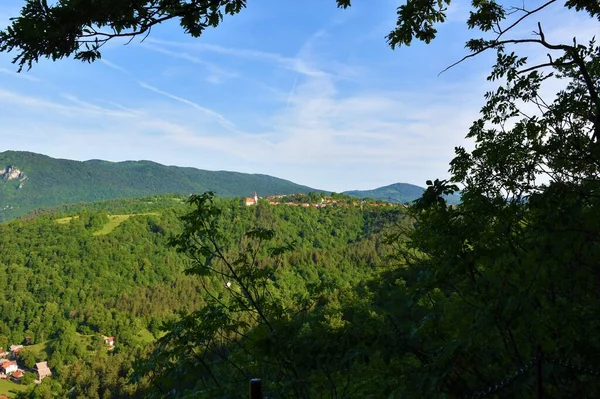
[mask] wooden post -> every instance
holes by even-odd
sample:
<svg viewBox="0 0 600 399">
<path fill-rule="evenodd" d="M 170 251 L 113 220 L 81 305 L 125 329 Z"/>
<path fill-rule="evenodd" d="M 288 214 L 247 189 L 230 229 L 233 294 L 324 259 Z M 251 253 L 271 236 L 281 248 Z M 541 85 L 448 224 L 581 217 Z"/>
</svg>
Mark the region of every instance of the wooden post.
<svg viewBox="0 0 600 399">
<path fill-rule="evenodd" d="M 537 398 L 540 399 L 542 398 L 542 361 L 543 363 L 541 345 L 538 345 L 536 349 L 536 382 Z"/>
<path fill-rule="evenodd" d="M 262 392 L 262 387 L 261 380 L 255 378 L 250 380 L 250 399 L 263 399 Z"/>
</svg>

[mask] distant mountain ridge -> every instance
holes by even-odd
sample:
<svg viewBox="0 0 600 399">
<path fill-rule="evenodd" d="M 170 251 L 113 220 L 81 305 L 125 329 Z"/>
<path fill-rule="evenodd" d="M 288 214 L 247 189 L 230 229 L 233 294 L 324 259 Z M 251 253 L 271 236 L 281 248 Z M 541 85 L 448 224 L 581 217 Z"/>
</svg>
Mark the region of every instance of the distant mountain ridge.
<svg viewBox="0 0 600 399">
<path fill-rule="evenodd" d="M 422 187 L 406 183 L 397 183 L 370 190 L 359 190 L 345 191 L 344 194 L 360 198 L 368 198 L 396 203 L 404 203 L 411 202 L 421 197 L 425 189 Z M 460 196 L 455 194 L 446 197 L 447 202 L 451 204 L 456 204 L 460 202 Z"/>
<path fill-rule="evenodd" d="M 53 207 L 84 202 L 92 202 L 111 199 L 140 197 L 150 195 L 199 193 L 210 190 L 221 196 L 230 197 L 249 197 L 256 191 L 262 196 L 329 191 L 316 189 L 264 174 L 251 174 L 227 171 L 210 171 L 187 167 L 167 166 L 150 161 L 134 161 L 112 162 L 101 160 L 78 161 L 52 158 L 48 156 L 24 151 L 0 151 L 0 222 L 24 215 L 36 209 Z M 343 192 L 344 194 L 360 198 L 367 198 L 398 203 L 410 202 L 422 196 L 424 188 L 406 183 L 398 183 L 370 190 L 356 190 Z M 450 203 L 458 203 L 458 195 L 448 198 Z"/>
<path fill-rule="evenodd" d="M 0 152 L 0 221 L 20 216 L 34 209 L 79 202 L 89 202 L 117 198 L 126 198 L 157 194 L 183 194 L 198 193 L 211 190 L 218 195 L 227 197 L 250 196 L 256 191 L 263 195 L 270 195 L 316 192 L 322 191 L 286 180 L 262 174 L 250 174 L 226 171 L 210 171 L 187 167 L 166 166 L 150 161 L 135 161 L 113 162 L 100 160 L 78 161 L 52 158 L 48 156 L 30 152 L 16 151 Z"/>
</svg>

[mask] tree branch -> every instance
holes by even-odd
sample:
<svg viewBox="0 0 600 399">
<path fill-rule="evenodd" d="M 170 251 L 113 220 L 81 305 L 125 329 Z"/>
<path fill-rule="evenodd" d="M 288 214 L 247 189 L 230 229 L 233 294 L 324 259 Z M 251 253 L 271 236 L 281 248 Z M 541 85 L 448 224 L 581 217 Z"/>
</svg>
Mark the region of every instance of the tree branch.
<svg viewBox="0 0 600 399">
<path fill-rule="evenodd" d="M 504 34 L 512 29 L 528 17 L 542 10 L 556 1 L 557 0 L 550 0 L 534 10 L 528 11 L 524 9 L 517 8 L 517 10 L 525 12 L 525 14 L 519 18 L 505 29 L 502 30 L 498 25 L 499 32 L 496 37 L 492 42 L 499 43 L 499 40 Z M 465 56 L 460 59 L 444 69 L 436 76 L 438 76 L 466 60 L 484 52 L 485 51 L 491 48 L 497 47 L 497 45 L 492 46 L 487 46 L 484 48 L 475 52 Z"/>
</svg>

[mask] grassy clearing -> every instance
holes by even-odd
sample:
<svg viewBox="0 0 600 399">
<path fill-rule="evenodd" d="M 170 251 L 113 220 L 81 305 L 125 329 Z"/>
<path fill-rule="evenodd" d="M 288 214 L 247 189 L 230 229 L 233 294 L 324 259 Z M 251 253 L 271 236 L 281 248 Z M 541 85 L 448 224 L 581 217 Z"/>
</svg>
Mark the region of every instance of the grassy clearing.
<svg viewBox="0 0 600 399">
<path fill-rule="evenodd" d="M 104 225 L 102 229 L 93 233 L 96 236 L 105 235 L 110 233 L 123 222 L 130 218 L 134 216 L 153 215 L 160 215 L 155 212 L 149 212 L 147 213 L 130 214 L 116 215 L 108 215 L 109 222 Z M 54 220 L 57 224 L 69 224 L 73 218 L 78 218 L 78 216 L 72 216 Z"/>
<path fill-rule="evenodd" d="M 24 350 L 35 353 L 37 358 L 40 358 L 39 354 L 46 351 L 48 343 L 52 341 L 53 340 L 49 340 L 43 342 L 32 345 L 28 345 L 24 347 Z"/>
<path fill-rule="evenodd" d="M 25 345 L 24 350 L 32 352 L 36 354 L 36 357 L 40 358 L 39 354 L 47 351 L 47 347 L 50 343 L 54 341 L 54 338 L 49 340 L 32 345 Z M 77 336 L 80 342 L 87 347 L 91 346 L 94 335 L 84 335 L 77 333 Z"/>
<path fill-rule="evenodd" d="M 109 222 L 104 225 L 102 229 L 93 233 L 96 236 L 109 234 L 111 232 L 123 222 L 130 218 L 132 214 L 126 215 L 109 215 Z"/>
<path fill-rule="evenodd" d="M 28 386 L 15 383 L 11 381 L 2 379 L 1 381 L 0 379 L 0 394 L 3 394 L 11 398 L 15 397 L 16 393 L 24 391 L 28 389 Z"/>
<path fill-rule="evenodd" d="M 155 339 L 153 335 L 150 331 L 146 329 L 143 329 L 138 332 L 137 336 L 142 342 L 146 343 L 150 343 L 155 341 Z"/>
<path fill-rule="evenodd" d="M 70 222 L 73 218 L 78 218 L 78 216 L 73 216 L 71 217 L 67 217 L 54 220 L 59 224 L 69 224 Z"/>
<path fill-rule="evenodd" d="M 109 215 L 109 222 L 104 225 L 102 229 L 93 233 L 93 235 L 97 236 L 109 234 L 111 232 L 123 222 L 131 217 L 135 216 L 154 215 L 158 215 L 158 213 L 152 212 L 147 213 L 132 214 L 118 215 Z"/>
</svg>

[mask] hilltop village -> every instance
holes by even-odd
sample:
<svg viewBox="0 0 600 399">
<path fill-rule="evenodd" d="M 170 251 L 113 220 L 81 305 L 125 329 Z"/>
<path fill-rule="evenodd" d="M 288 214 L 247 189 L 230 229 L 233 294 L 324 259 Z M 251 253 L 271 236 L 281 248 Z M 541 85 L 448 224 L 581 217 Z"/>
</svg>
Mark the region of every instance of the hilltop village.
<svg viewBox="0 0 600 399">
<path fill-rule="evenodd" d="M 302 194 L 300 193 L 288 195 L 276 195 L 263 197 L 259 197 L 255 191 L 254 197 L 248 197 L 244 199 L 244 205 L 249 206 L 257 205 L 261 201 L 273 206 L 283 205 L 320 208 L 327 207 L 333 207 L 370 206 L 374 207 L 389 206 L 400 206 L 406 208 L 407 204 L 403 204 L 367 199 L 358 199 L 347 195 L 334 193 L 330 196 L 320 193 L 316 193 Z"/>
</svg>

